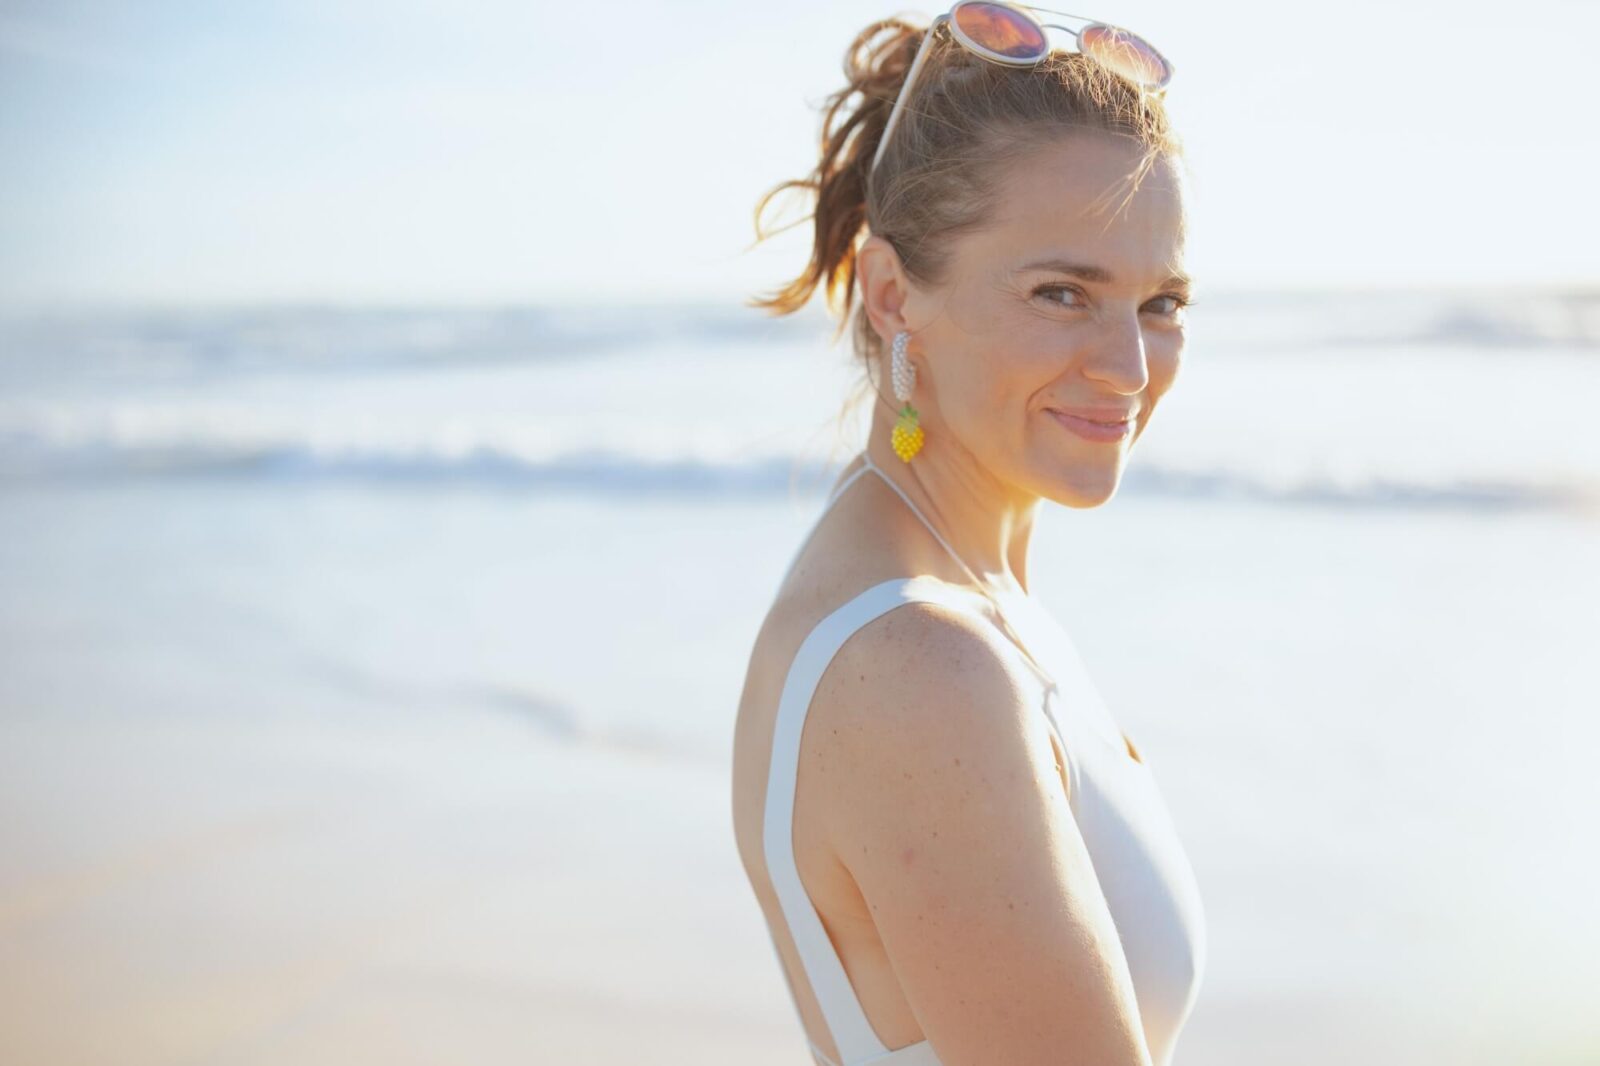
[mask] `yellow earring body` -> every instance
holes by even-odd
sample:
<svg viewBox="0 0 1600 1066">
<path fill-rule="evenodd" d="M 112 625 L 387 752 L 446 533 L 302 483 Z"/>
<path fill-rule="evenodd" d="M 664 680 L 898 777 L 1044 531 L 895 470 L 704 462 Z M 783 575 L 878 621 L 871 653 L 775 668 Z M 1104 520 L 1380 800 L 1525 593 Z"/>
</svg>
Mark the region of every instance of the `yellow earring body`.
<svg viewBox="0 0 1600 1066">
<path fill-rule="evenodd" d="M 897 455 L 908 464 L 922 446 L 924 439 L 924 432 L 918 423 L 918 413 L 907 401 L 899 412 L 899 417 L 892 431 L 892 446 Z"/>
</svg>

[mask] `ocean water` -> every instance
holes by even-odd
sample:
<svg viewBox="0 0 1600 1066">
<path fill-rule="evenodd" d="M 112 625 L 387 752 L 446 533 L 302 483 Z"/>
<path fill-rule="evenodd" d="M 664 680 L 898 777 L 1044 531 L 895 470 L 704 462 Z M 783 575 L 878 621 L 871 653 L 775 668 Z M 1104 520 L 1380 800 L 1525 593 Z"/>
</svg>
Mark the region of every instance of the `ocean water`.
<svg viewBox="0 0 1600 1066">
<path fill-rule="evenodd" d="M 1033 551 L 1035 588 L 1073 634 L 1115 714 L 1151 756 L 1200 880 L 1210 925 L 1206 983 L 1178 1056 L 1184 1064 L 1285 1061 L 1311 1026 L 1334 1061 L 1411 1062 L 1453 1040 L 1454 1061 L 1600 1062 L 1600 928 L 1591 911 L 1600 890 L 1600 655 L 1600 292 L 1215 293 L 1194 308 L 1186 366 L 1135 450 L 1118 496 L 1093 512 L 1046 507 Z M 450 722 L 500 721 L 546 748 L 600 760 L 647 758 L 715 788 L 724 778 L 746 655 L 779 576 L 864 423 L 832 421 L 856 374 L 817 316 L 774 322 L 738 308 L 578 308 L 115 312 L 5 321 L 0 343 L 0 735 L 37 738 L 54 729 L 240 729 L 294 738 L 335 723 L 380 762 L 400 723 L 415 723 L 448 762 Z M 0 888 L 29 884 L 28 855 L 66 864 L 73 845 L 126 814 L 26 789 L 31 771 L 12 755 L 7 800 L 30 808 L 6 819 Z M 52 790 L 73 782 L 72 750 L 33 740 L 10 750 L 57 763 Z M 726 820 L 661 828 L 715 849 Z M 763 1009 L 792 1026 L 775 970 Z M 771 963 L 758 935 L 746 945 L 754 973 Z"/>
</svg>

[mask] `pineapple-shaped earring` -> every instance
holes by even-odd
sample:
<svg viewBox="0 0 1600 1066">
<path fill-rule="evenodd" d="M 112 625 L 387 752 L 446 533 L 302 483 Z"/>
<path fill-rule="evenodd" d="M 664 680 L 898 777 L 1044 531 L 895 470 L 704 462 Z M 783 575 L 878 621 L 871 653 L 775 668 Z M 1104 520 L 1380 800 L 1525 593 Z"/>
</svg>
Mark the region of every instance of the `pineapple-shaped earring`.
<svg viewBox="0 0 1600 1066">
<path fill-rule="evenodd" d="M 924 432 L 918 423 L 918 412 L 909 402 L 916 380 L 916 367 L 908 360 L 906 352 L 910 336 L 908 331 L 900 331 L 895 336 L 892 344 L 891 377 L 896 399 L 904 403 L 892 433 L 892 446 L 897 455 L 907 464 L 920 449 L 924 440 Z"/>
</svg>

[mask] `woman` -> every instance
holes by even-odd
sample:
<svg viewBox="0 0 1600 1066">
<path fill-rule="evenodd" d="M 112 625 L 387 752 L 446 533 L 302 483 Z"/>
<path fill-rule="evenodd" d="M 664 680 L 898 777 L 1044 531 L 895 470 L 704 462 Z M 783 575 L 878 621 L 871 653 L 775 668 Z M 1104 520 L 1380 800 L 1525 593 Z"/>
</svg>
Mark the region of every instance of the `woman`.
<svg viewBox="0 0 1600 1066">
<path fill-rule="evenodd" d="M 866 27 L 847 52 L 848 86 L 828 99 L 822 161 L 803 187 L 817 192 L 814 255 L 803 277 L 764 304 L 782 313 L 799 309 L 820 282 L 844 294 L 844 317 L 859 286 L 854 342 L 877 400 L 865 449 L 848 466 L 789 567 L 754 645 L 734 736 L 733 803 L 737 842 L 815 1059 L 837 1066 L 1159 1066 L 1168 1062 L 1204 971 L 1204 917 L 1194 877 L 1147 762 L 1099 701 L 1067 636 L 1028 592 L 1028 548 L 1040 499 L 1093 508 L 1114 495 L 1131 445 L 1175 379 L 1184 344 L 1183 195 L 1177 148 L 1157 93 L 1079 52 L 1052 51 L 1038 66 L 1000 66 L 953 40 L 941 19 L 919 54 L 926 30 L 893 18 Z M 911 71 L 915 90 L 894 110 Z"/>
</svg>

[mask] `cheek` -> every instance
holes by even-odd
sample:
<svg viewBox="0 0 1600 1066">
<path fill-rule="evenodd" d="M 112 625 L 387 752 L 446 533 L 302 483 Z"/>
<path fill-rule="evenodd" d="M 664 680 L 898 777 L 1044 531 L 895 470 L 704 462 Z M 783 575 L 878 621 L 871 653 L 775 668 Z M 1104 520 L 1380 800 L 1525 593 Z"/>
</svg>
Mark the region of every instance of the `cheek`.
<svg viewBox="0 0 1600 1066">
<path fill-rule="evenodd" d="M 1063 363 L 1060 346 L 1030 342 L 1029 338 L 1015 336 L 968 348 L 953 375 L 941 375 L 940 410 L 945 416 L 975 433 L 1002 437 L 1037 405 L 1038 397 L 1060 378 Z"/>
<path fill-rule="evenodd" d="M 1133 439 L 1137 440 L 1142 435 L 1152 416 L 1153 411 L 1167 391 L 1173 386 L 1181 366 L 1184 341 L 1182 334 L 1169 333 L 1147 339 L 1146 354 L 1149 379 L 1141 410 L 1137 417 Z"/>
<path fill-rule="evenodd" d="M 1153 401 L 1170 389 L 1178 376 L 1184 348 L 1184 338 L 1181 333 L 1167 335 L 1147 343 L 1148 370 L 1150 379 L 1149 389 Z"/>
</svg>

